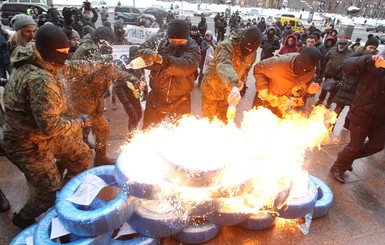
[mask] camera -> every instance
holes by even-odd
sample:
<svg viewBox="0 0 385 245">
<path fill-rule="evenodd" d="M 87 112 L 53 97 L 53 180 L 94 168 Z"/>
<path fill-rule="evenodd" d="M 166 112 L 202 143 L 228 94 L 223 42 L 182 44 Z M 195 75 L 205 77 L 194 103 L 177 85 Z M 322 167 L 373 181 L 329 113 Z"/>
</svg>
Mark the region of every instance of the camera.
<svg viewBox="0 0 385 245">
<path fill-rule="evenodd" d="M 91 2 L 86 1 L 84 2 L 83 3 L 84 9 L 88 11 L 91 11 Z"/>
</svg>

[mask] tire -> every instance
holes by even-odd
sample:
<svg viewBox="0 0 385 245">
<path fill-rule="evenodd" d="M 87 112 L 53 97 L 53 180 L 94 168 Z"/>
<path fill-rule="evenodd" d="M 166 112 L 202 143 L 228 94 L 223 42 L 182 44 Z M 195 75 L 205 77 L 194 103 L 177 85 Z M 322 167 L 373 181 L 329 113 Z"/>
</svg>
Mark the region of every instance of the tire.
<svg viewBox="0 0 385 245">
<path fill-rule="evenodd" d="M 232 210 L 225 207 L 221 207 L 219 203 L 220 208 L 216 211 L 211 213 L 206 216 L 207 220 L 215 224 L 222 225 L 235 225 L 240 223 L 246 220 L 250 215 L 251 214 L 240 213 L 236 213 Z"/>
<path fill-rule="evenodd" d="M 260 211 L 256 214 L 252 214 L 244 221 L 237 225 L 245 229 L 257 231 L 266 229 L 271 227 L 275 224 L 276 217 L 272 215 L 267 211 Z"/>
<path fill-rule="evenodd" d="M 130 218 L 138 201 L 133 197 L 128 197 L 125 193 L 121 192 L 116 198 L 104 205 L 100 205 L 95 208 L 91 208 L 88 210 L 84 210 L 83 206 L 75 204 L 66 200 L 69 196 L 73 195 L 89 173 L 97 176 L 104 180 L 109 185 L 116 185 L 114 170 L 114 166 L 109 166 L 102 166 L 90 169 L 72 178 L 62 189 L 57 195 L 55 210 L 56 209 L 58 217 L 65 228 L 69 231 L 79 236 L 90 237 L 106 233 L 119 227 Z"/>
<path fill-rule="evenodd" d="M 192 207 L 190 212 L 190 216 L 205 216 L 210 213 L 215 212 L 218 208 L 218 203 L 213 200 L 208 200 L 202 203 L 191 205 L 194 207 Z"/>
<path fill-rule="evenodd" d="M 116 240 L 112 239 L 108 245 L 158 245 L 161 243 L 161 239 L 159 238 L 153 238 L 142 235 L 141 235 L 129 240 Z"/>
<path fill-rule="evenodd" d="M 317 200 L 315 204 L 315 205 L 313 213 L 313 218 L 318 218 L 322 217 L 327 214 L 331 207 L 333 202 L 333 193 L 331 189 L 321 180 L 313 176 L 309 176 L 314 183 L 315 184 L 318 191 Z"/>
<path fill-rule="evenodd" d="M 279 217 L 289 219 L 294 219 L 304 217 L 305 215 L 313 212 L 318 195 L 318 193 L 317 189 L 315 185 L 311 180 L 309 177 L 308 186 L 308 194 L 305 198 L 291 199 L 289 198 L 283 207 L 276 210 L 279 215 Z"/>
<path fill-rule="evenodd" d="M 127 177 L 126 172 L 125 162 L 120 159 L 125 156 L 123 152 L 119 157 L 115 166 L 115 177 L 118 184 L 124 192 L 128 193 L 133 196 L 138 198 L 152 200 L 157 199 L 159 193 L 163 193 L 162 189 L 163 191 L 171 188 L 168 186 L 173 184 L 167 182 L 161 183 L 152 184 L 148 183 L 140 183 L 132 180 Z"/>
<path fill-rule="evenodd" d="M 26 239 L 34 235 L 35 230 L 37 226 L 37 224 L 33 224 L 22 231 L 15 237 L 12 240 L 10 244 L 11 245 L 25 245 L 26 243 Z"/>
<path fill-rule="evenodd" d="M 150 237 L 156 238 L 160 238 L 173 235 L 180 231 L 188 225 L 186 220 L 181 216 L 183 215 L 173 210 L 160 213 L 155 210 L 156 208 L 151 207 L 157 207 L 155 202 L 151 201 L 147 201 L 149 204 L 153 203 L 153 205 L 148 206 L 143 204 L 143 202 L 137 207 L 134 213 L 128 222 L 133 228 L 141 234 Z"/>
<path fill-rule="evenodd" d="M 47 245 L 54 245 L 61 244 L 55 242 L 50 239 L 51 227 L 51 220 L 57 216 L 56 210 L 53 208 L 44 215 L 42 219 L 38 223 L 34 235 L 33 242 L 38 245 L 42 244 Z M 85 245 L 108 244 L 111 239 L 113 231 L 94 237 L 81 237 L 74 235 L 69 235 L 70 243 L 65 243 L 71 245 Z"/>
<path fill-rule="evenodd" d="M 199 244 L 207 242 L 211 240 L 216 237 L 219 233 L 221 228 L 222 227 L 218 225 L 207 221 L 203 223 L 196 225 L 191 225 L 174 235 L 171 237 L 175 240 L 182 243 L 193 244 Z"/>
</svg>

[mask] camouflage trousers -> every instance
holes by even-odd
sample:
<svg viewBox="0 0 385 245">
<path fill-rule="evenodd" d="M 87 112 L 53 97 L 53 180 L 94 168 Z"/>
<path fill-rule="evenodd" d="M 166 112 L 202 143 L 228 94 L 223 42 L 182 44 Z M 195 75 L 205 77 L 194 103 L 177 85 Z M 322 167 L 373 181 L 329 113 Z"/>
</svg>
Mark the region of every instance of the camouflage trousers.
<svg viewBox="0 0 385 245">
<path fill-rule="evenodd" d="M 214 117 L 215 117 L 219 119 L 225 123 L 227 123 L 227 116 L 226 116 L 229 105 L 227 101 L 228 100 L 211 100 L 203 96 L 202 97 L 201 105 L 202 107 L 203 116 L 208 118 L 213 121 Z"/>
<path fill-rule="evenodd" d="M 41 141 L 4 139 L 3 146 L 10 161 L 18 167 L 25 175 L 30 185 L 34 190 L 19 214 L 22 219 L 29 220 L 33 219 L 45 212 L 55 204 L 56 192 L 69 180 L 74 176 L 84 171 L 88 168 L 91 152 L 87 144 L 84 143 L 81 137 L 71 135 L 69 136 L 59 136 L 52 139 Z M 67 171 L 63 179 L 63 174 L 66 169 Z"/>
<path fill-rule="evenodd" d="M 96 116 L 92 116 L 92 132 L 95 137 L 96 149 L 100 149 L 106 147 L 107 145 L 110 133 L 110 128 L 109 123 L 107 119 L 104 115 L 100 115 Z"/>
</svg>

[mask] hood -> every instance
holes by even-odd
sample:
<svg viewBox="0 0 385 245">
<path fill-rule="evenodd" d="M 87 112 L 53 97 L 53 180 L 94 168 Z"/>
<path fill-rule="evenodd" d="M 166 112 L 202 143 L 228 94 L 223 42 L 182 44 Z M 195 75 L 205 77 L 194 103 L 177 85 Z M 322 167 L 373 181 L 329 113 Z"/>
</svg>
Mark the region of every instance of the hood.
<svg viewBox="0 0 385 245">
<path fill-rule="evenodd" d="M 206 36 L 207 34 L 211 35 L 212 39 L 214 37 L 212 31 L 208 30 L 207 30 L 205 34 Z"/>
<path fill-rule="evenodd" d="M 294 43 L 293 46 L 297 46 L 297 41 L 298 43 L 296 35 L 292 34 L 290 34 L 285 37 L 284 46 L 288 46 L 288 40 L 290 37 L 294 39 Z"/>
<path fill-rule="evenodd" d="M 334 46 L 336 44 L 336 40 L 331 36 L 328 36 L 325 41 L 325 45 L 326 44 L 328 40 L 332 40 L 332 45 L 330 46 Z"/>
<path fill-rule="evenodd" d="M 267 35 L 270 30 L 274 30 L 274 34 L 276 34 L 276 30 L 274 26 L 271 26 L 266 29 L 266 33 Z"/>
<path fill-rule="evenodd" d="M 46 69 L 51 71 L 60 69 L 55 66 L 50 64 L 43 60 L 36 48 L 34 42 L 30 42 L 24 47 L 25 46 L 20 46 L 16 48 L 12 54 L 11 59 L 12 65 L 16 68 L 26 64 L 32 64 L 41 68 Z"/>
</svg>

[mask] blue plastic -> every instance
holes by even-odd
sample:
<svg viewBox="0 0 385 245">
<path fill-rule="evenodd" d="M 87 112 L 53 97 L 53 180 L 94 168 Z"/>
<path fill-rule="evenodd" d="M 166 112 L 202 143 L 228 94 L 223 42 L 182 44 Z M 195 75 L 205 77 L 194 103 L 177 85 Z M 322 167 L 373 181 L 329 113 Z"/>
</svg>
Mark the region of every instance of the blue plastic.
<svg viewBox="0 0 385 245">
<path fill-rule="evenodd" d="M 315 184 L 317 188 L 318 192 L 317 201 L 316 201 L 313 213 L 313 218 L 318 218 L 322 217 L 327 214 L 330 209 L 332 205 L 333 199 L 333 193 L 331 189 L 321 180 L 320 179 L 313 176 L 310 176 L 311 179 Z"/>
</svg>

